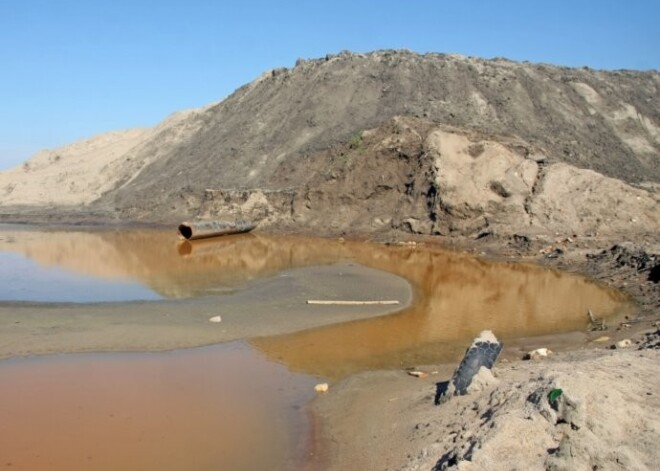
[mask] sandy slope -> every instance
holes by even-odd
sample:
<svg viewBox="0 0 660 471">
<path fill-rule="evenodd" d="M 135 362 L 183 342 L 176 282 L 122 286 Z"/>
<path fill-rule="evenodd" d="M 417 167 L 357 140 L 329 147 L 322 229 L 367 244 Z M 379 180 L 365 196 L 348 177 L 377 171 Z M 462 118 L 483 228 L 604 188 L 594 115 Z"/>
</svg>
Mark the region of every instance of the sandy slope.
<svg viewBox="0 0 660 471">
<path fill-rule="evenodd" d="M 433 405 L 437 384 L 449 379 L 452 369 L 435 367 L 440 372 L 420 381 L 401 372 L 373 372 L 353 377 L 331 389 L 331 393 L 319 399 L 315 406 L 327 428 L 327 454 L 315 458 L 335 470 L 360 469 L 404 471 L 441 469 L 478 470 L 548 469 L 555 470 L 654 470 L 660 461 L 660 419 L 657 412 L 660 407 L 658 364 L 660 353 L 656 351 L 600 351 L 565 354 L 542 362 L 502 363 L 494 369 L 496 378 L 482 390 L 455 398 L 440 406 Z M 556 387 L 563 390 L 563 401 L 569 401 L 573 406 L 570 412 L 559 406 L 559 413 L 548 404 L 547 394 Z"/>
<path fill-rule="evenodd" d="M 133 129 L 106 133 L 59 148 L 41 151 L 23 164 L 0 173 L 0 206 L 18 205 L 23 206 L 44 206 L 53 207 L 64 206 L 79 207 L 88 205 L 107 192 L 121 187 L 136 177 L 144 167 L 160 157 L 165 149 L 170 149 L 191 136 L 200 126 L 195 117 L 200 111 L 188 110 L 174 114 L 152 129 Z"/>
<path fill-rule="evenodd" d="M 85 205 L 97 198 L 104 192 L 114 187 L 117 181 L 125 172 L 125 154 L 143 140 L 150 133 L 142 128 L 103 134 L 59 148 L 42 151 L 21 165 L 0 173 L 0 202 L 5 205 L 17 204 L 24 205 Z"/>
</svg>

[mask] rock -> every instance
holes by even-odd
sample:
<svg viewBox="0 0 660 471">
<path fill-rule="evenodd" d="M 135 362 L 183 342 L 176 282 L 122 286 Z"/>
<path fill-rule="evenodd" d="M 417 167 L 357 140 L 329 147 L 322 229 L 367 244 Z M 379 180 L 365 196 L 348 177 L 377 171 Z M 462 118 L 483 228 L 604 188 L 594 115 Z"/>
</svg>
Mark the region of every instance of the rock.
<svg viewBox="0 0 660 471">
<path fill-rule="evenodd" d="M 316 385 L 315 384 L 314 391 L 318 393 L 325 393 L 328 391 L 329 387 L 328 383 L 320 383 Z"/>
<path fill-rule="evenodd" d="M 550 259 L 555 259 L 562 255 L 564 252 L 562 249 L 557 247 L 557 248 L 546 254 L 545 253 L 545 258 Z"/>
<path fill-rule="evenodd" d="M 610 337 L 606 336 L 601 336 L 592 341 L 594 342 L 601 343 L 606 342 L 610 340 Z"/>
<path fill-rule="evenodd" d="M 550 355 L 554 353 L 550 350 L 546 348 L 540 348 L 535 350 L 534 350 L 527 353 L 523 358 L 525 360 L 533 360 L 538 361 L 545 357 L 549 356 Z"/>
<path fill-rule="evenodd" d="M 632 343 L 633 342 L 629 339 L 624 339 L 615 343 L 614 347 L 617 349 L 623 349 L 631 347 Z"/>
<path fill-rule="evenodd" d="M 220 315 L 209 318 L 209 322 L 214 323 L 221 323 L 222 321 L 222 319 Z"/>
<path fill-rule="evenodd" d="M 468 394 L 470 385 L 474 379 L 480 372 L 482 368 L 491 369 L 497 360 L 501 351 L 503 346 L 490 330 L 482 331 L 467 350 L 459 366 L 454 373 L 451 379 L 447 384 L 447 388 L 436 396 L 436 404 L 441 404 L 448 401 L 452 396 Z M 482 375 L 478 380 L 481 384 L 485 381 Z"/>
<path fill-rule="evenodd" d="M 639 350 L 652 349 L 660 349 L 660 329 L 656 329 L 655 331 L 648 332 L 644 334 L 644 338 L 638 348 Z M 657 321 L 654 325 L 658 325 Z"/>
</svg>

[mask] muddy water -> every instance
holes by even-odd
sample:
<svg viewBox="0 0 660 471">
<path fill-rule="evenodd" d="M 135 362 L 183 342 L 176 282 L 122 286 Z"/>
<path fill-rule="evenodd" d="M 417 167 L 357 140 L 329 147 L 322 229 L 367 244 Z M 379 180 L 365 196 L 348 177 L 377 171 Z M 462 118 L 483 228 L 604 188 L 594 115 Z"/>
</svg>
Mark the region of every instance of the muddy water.
<svg viewBox="0 0 660 471">
<path fill-rule="evenodd" d="M 465 255 L 434 249 L 371 247 L 367 250 L 360 244 L 349 244 L 346 248 L 358 262 L 399 275 L 411 281 L 416 291 L 417 301 L 410 307 L 394 315 L 339 324 L 282 336 L 254 339 L 251 344 L 295 370 L 338 379 L 349 374 L 370 369 L 395 368 L 458 360 L 471 340 L 483 329 L 491 329 L 500 339 L 534 336 L 573 331 L 584 331 L 588 324 L 588 309 L 604 318 L 620 318 L 632 312 L 632 308 L 620 293 L 606 289 L 584 278 L 524 264 L 487 262 Z"/>
<path fill-rule="evenodd" d="M 159 354 L 139 353 L 79 354 L 27 360 L 0 361 L 0 469 L 29 471 L 51 470 L 142 471 L 150 470 L 169 471 L 214 470 L 291 469 L 304 451 L 305 441 L 309 433 L 300 408 L 313 394 L 313 379 L 290 373 L 287 369 L 266 360 L 244 344 L 234 343 L 213 347 Z"/>
<path fill-rule="evenodd" d="M 180 243 L 171 232 L 149 231 L 107 232 L 10 230 L 0 231 L 0 251 L 25 257 L 33 262 L 98 280 L 129 280 L 165 298 L 177 299 L 177 331 L 187 329 L 186 299 L 204 296 L 218 300 L 255 278 L 264 278 L 292 268 L 348 261 L 396 274 L 410 281 L 416 294 L 413 305 L 395 314 L 346 322 L 284 335 L 250 338 L 250 345 L 239 343 L 165 353 L 126 353 L 82 354 L 0 361 L 0 465 L 9 469 L 170 470 L 239 469 L 290 469 L 305 445 L 305 407 L 317 376 L 333 379 L 372 368 L 389 368 L 457 360 L 474 335 L 487 327 L 503 339 L 585 329 L 588 308 L 601 317 L 623 316 L 631 309 L 622 296 L 582 278 L 521 264 L 493 263 L 438 249 L 384 246 L 364 243 L 248 235 L 194 243 Z M 335 308 L 326 306 L 306 306 L 301 294 L 269 289 L 269 281 L 260 285 L 262 292 L 298 300 L 295 308 L 310 316 L 322 317 Z M 149 337 L 175 317 L 155 316 L 134 335 Z M 332 297 L 337 291 L 321 284 L 303 294 L 316 298 Z M 350 295 L 371 298 L 376 291 L 365 289 Z M 117 335 L 114 329 L 99 329 L 94 335 Z M 63 325 L 75 334 L 75 321 Z M 292 320 L 284 311 L 281 323 Z"/>
</svg>

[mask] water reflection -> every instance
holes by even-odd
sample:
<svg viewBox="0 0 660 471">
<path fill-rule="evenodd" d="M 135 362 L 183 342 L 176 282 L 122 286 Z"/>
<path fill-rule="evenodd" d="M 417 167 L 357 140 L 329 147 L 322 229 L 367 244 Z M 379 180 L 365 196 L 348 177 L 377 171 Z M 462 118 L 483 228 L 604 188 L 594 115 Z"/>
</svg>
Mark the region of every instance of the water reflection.
<svg viewBox="0 0 660 471">
<path fill-rule="evenodd" d="M 588 320 L 586 315 L 588 308 L 602 317 L 621 315 L 631 309 L 621 294 L 601 287 L 581 277 L 523 264 L 486 262 L 466 255 L 430 248 L 392 247 L 366 243 L 278 236 L 246 235 L 225 237 L 212 240 L 180 243 L 174 233 L 160 231 L 56 232 L 3 233 L 5 241 L 0 247 L 21 253 L 45 265 L 58 265 L 95 277 L 127 277 L 137 280 L 165 296 L 178 298 L 212 293 L 223 287 L 234 287 L 252 278 L 269 276 L 286 269 L 349 260 L 398 275 L 410 281 L 416 291 L 416 300 L 413 306 L 397 314 L 325 327 L 288 335 L 253 340 L 253 344 L 271 357 L 299 371 L 335 377 L 366 369 L 399 367 L 403 365 L 454 359 L 474 335 L 484 328 L 491 329 L 502 338 L 540 335 L 584 329 Z M 321 306 L 308 306 L 310 315 L 325 312 Z"/>
<path fill-rule="evenodd" d="M 296 370 L 338 378 L 358 371 L 457 360 L 471 339 L 482 329 L 491 329 L 501 338 L 523 337 L 586 329 L 588 320 L 586 311 L 590 309 L 603 317 L 622 316 L 630 312 L 631 307 L 620 293 L 605 289 L 581 277 L 523 264 L 488 262 L 459 254 L 433 249 L 389 248 L 371 245 L 367 251 L 362 244 L 347 244 L 346 248 L 359 263 L 397 274 L 411 281 L 416 289 L 417 303 L 398 314 L 325 327 L 287 335 L 252 340 L 253 345 Z"/>
<path fill-rule="evenodd" d="M 350 252 L 345 250 L 337 243 L 331 244 L 334 248 L 329 251 L 327 241 L 297 238 L 244 235 L 228 236 L 211 240 L 189 241 L 180 241 L 175 233 L 167 231 L 143 230 L 99 232 L 65 231 L 5 231 L 0 232 L 0 251 L 19 253 L 46 267 L 56 266 L 91 277 L 114 280 L 133 280 L 144 284 L 164 297 L 171 298 L 185 298 L 215 293 L 222 287 L 234 288 L 253 278 L 271 276 L 285 269 L 320 264 L 329 264 L 351 256 Z"/>
</svg>

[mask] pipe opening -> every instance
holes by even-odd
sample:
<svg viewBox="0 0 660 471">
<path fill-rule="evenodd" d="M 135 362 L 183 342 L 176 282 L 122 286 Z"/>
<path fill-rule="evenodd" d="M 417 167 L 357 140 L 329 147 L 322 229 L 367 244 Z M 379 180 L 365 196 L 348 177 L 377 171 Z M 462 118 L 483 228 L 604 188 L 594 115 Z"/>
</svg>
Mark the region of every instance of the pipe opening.
<svg viewBox="0 0 660 471">
<path fill-rule="evenodd" d="M 178 226 L 178 230 L 182 237 L 183 237 L 188 240 L 192 237 L 193 232 L 191 227 L 185 224 L 182 224 Z"/>
</svg>

